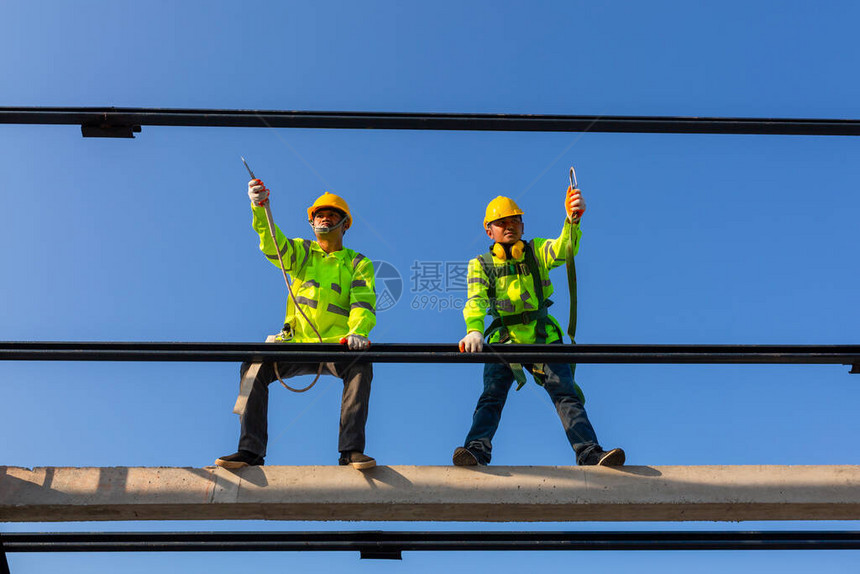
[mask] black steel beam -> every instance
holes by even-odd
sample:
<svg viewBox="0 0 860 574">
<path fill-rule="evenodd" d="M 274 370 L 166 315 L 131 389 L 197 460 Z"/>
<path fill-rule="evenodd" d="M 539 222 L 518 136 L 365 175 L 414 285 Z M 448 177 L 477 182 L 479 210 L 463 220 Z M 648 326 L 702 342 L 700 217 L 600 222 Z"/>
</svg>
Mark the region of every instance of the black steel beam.
<svg viewBox="0 0 860 574">
<path fill-rule="evenodd" d="M 860 136 L 860 120 L 848 119 L 690 117 L 668 116 L 547 115 L 531 114 L 414 113 L 260 110 L 188 109 L 93 107 L 0 107 L 0 124 L 27 124 L 80 125 L 84 136 L 117 137 L 132 137 L 132 131 L 140 131 L 140 126 L 179 126 L 362 129 L 569 132 L 716 134 L 824 135 Z"/>
<path fill-rule="evenodd" d="M 3 541 L 3 536 L 4 535 L 0 534 L 0 574 L 10 574 L 10 571 L 6 555 L 6 550 Z"/>
<path fill-rule="evenodd" d="M 659 531 L 581 532 L 559 531 L 537 532 L 424 532 L 331 531 L 327 532 L 158 532 L 8 533 L 3 535 L 7 552 L 125 552 L 182 551 L 358 551 L 367 557 L 396 558 L 402 551 L 428 551 L 623 550 L 860 550 L 860 531 Z"/>
<path fill-rule="evenodd" d="M 0 360 L 57 361 L 226 362 L 276 360 L 286 362 L 368 361 L 378 363 L 483 363 L 494 362 L 535 363 L 558 362 L 578 363 L 703 364 L 834 364 L 853 365 L 860 362 L 860 345 L 600 345 L 596 344 L 486 345 L 482 353 L 460 353 L 455 344 L 373 344 L 367 351 L 348 351 L 344 345 L 309 343 L 207 343 L 184 342 L 0 342 Z"/>
</svg>

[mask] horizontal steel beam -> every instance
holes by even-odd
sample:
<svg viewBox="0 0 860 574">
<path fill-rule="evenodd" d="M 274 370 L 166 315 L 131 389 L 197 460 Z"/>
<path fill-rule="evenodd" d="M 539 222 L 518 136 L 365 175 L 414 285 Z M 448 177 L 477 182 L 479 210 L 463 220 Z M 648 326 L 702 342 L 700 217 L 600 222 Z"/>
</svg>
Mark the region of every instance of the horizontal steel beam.
<svg viewBox="0 0 860 574">
<path fill-rule="evenodd" d="M 245 551 L 358 551 L 367 556 L 399 558 L 402 551 L 428 551 L 625 550 L 860 550 L 860 531 L 810 531 L 797 531 L 550 531 L 473 532 L 467 531 L 393 531 L 233 532 L 156 532 L 8 533 L 1 535 L 7 552 L 74 552 Z"/>
<path fill-rule="evenodd" d="M 510 362 L 531 364 L 552 362 L 590 363 L 705 364 L 833 364 L 860 365 L 860 345 L 603 345 L 597 344 L 487 345 L 481 353 L 460 353 L 455 344 L 405 344 L 389 343 L 373 344 L 367 351 L 349 351 L 343 345 L 310 343 L 229 343 L 163 342 L 20 342 L 0 342 L 0 360 L 57 361 L 148 361 L 171 362 L 232 362 L 274 360 L 286 362 L 368 361 L 378 363 L 471 363 Z"/>
<path fill-rule="evenodd" d="M 6 555 L 6 551 L 3 542 L 2 538 L 2 534 L 0 534 L 0 574 L 11 574 L 10 571 Z"/>
<path fill-rule="evenodd" d="M 91 137 L 130 137 L 144 125 L 157 126 L 181 126 L 364 129 L 566 132 L 718 134 L 823 135 L 860 136 L 860 120 L 846 119 L 691 117 L 665 116 L 548 115 L 530 114 L 409 113 L 369 112 L 242 110 L 91 107 L 0 107 L 0 124 L 26 124 L 81 125 L 83 135 Z"/>
</svg>

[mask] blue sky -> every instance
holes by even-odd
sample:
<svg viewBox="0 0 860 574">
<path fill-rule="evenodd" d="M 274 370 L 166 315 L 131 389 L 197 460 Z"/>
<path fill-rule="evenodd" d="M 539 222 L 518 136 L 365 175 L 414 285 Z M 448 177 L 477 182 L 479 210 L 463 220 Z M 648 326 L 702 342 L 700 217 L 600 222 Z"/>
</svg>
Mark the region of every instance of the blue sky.
<svg viewBox="0 0 860 574">
<path fill-rule="evenodd" d="M 374 342 L 456 342 L 465 330 L 460 312 L 437 308 L 463 292 L 413 290 L 414 263 L 466 262 L 488 246 L 480 225 L 486 203 L 498 194 L 514 197 L 525 211 L 526 236 L 553 237 L 560 231 L 568 166 L 575 166 L 588 206 L 579 258 L 579 343 L 856 344 L 860 312 L 856 258 L 860 138 L 841 137 L 165 128 L 144 127 L 134 140 L 83 139 L 75 126 L 0 126 L 0 263 L 4 272 L 0 325 L 2 340 L 259 341 L 280 328 L 286 296 L 280 273 L 260 255 L 250 221 L 242 154 L 271 189 L 275 220 L 290 237 L 310 237 L 304 210 L 324 190 L 347 198 L 356 219 L 345 244 L 399 269 L 406 287 L 396 306 L 379 314 Z M 0 105 L 571 114 L 858 118 L 858 6 L 852 2 L 435 2 L 21 2 L 0 3 Z M 859 381 L 840 366 L 581 365 L 577 372 L 597 434 L 605 446 L 623 446 L 634 465 L 857 464 Z M 17 466 L 203 466 L 235 449 L 239 425 L 231 410 L 237 386 L 237 364 L 0 363 L 2 464 Z M 230 572 L 247 564 L 325 572 L 340 565 L 357 571 L 428 572 L 481 565 L 501 572 L 535 568 L 637 567 L 641 571 L 854 571 L 857 553 L 837 552 L 697 552 L 407 554 L 404 563 L 359 562 L 355 554 L 9 555 L 12 572 L 188 571 Z M 481 387 L 480 365 L 377 365 L 368 428 L 368 453 L 389 465 L 444 465 L 465 435 Z M 335 464 L 339 381 L 328 377 L 306 396 L 272 390 L 268 464 Z M 568 465 L 574 461 L 548 397 L 532 383 L 510 398 L 495 443 L 494 465 Z M 218 523 L 1 524 L 2 530 L 519 528 L 523 525 Z M 536 529 L 858 528 L 850 523 L 636 524 L 547 524 Z M 552 312 L 565 322 L 568 301 L 559 294 Z M 552 275 L 557 291 L 564 292 L 564 271 Z"/>
</svg>

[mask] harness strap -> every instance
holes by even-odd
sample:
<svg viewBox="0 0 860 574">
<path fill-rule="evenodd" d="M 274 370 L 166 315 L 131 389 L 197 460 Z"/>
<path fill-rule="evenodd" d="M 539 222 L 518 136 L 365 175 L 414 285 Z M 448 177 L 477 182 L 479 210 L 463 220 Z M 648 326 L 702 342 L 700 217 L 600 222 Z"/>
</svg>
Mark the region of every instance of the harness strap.
<svg viewBox="0 0 860 574">
<path fill-rule="evenodd" d="M 486 334 L 487 339 L 497 331 L 501 332 L 500 343 L 509 340 L 509 327 L 528 324 L 536 320 L 536 343 L 543 343 L 547 340 L 548 307 L 552 305 L 552 301 L 544 298 L 543 288 L 538 265 L 534 252 L 533 241 L 528 241 L 524 250 L 524 263 L 518 264 L 510 263 L 503 267 L 497 267 L 493 262 L 492 253 L 488 252 L 481 254 L 478 258 L 489 284 L 487 291 L 489 306 L 489 312 L 493 319 L 487 329 Z M 515 274 L 522 275 L 531 275 L 538 304 L 537 310 L 524 311 L 518 314 L 501 314 L 496 303 L 496 281 L 501 277 Z"/>
<path fill-rule="evenodd" d="M 570 298 L 569 324 L 567 332 L 571 340 L 575 345 L 575 335 L 577 323 L 577 281 L 575 265 L 575 259 L 573 253 L 572 237 L 570 237 L 568 241 L 565 256 L 565 260 Z M 572 235 L 572 225 L 570 233 Z"/>
<path fill-rule="evenodd" d="M 553 303 L 544 297 L 539 269 L 534 252 L 533 240 L 525 244 L 524 255 L 524 262 L 519 264 L 509 263 L 502 267 L 498 267 L 494 264 L 491 251 L 479 256 L 479 261 L 485 274 L 489 281 L 487 293 L 489 305 L 489 311 L 493 319 L 487 329 L 486 335 L 487 339 L 497 331 L 501 332 L 501 343 L 510 341 L 509 329 L 514 326 L 536 322 L 536 342 L 541 343 L 545 342 L 547 337 L 548 307 Z M 531 276 L 535 290 L 538 306 L 536 310 L 524 311 L 518 314 L 500 314 L 496 304 L 496 282 L 500 277 L 515 275 Z M 509 363 L 509 367 L 514 375 L 518 392 L 527 382 L 522 363 Z"/>
<path fill-rule="evenodd" d="M 491 251 L 481 254 L 478 258 L 489 284 L 487 291 L 490 313 L 493 318 L 486 332 L 487 339 L 497 331 L 501 331 L 501 343 L 509 340 L 509 328 L 517 325 L 526 324 L 536 321 L 536 342 L 545 343 L 547 336 L 548 308 L 553 302 L 544 298 L 543 287 L 538 265 L 534 252 L 533 240 L 526 243 L 524 263 L 518 265 L 510 264 L 503 267 L 495 267 Z M 522 273 L 524 267 L 532 277 L 535 292 L 539 305 L 538 309 L 514 315 L 502 315 L 498 310 L 496 304 L 496 280 L 501 277 Z M 577 284 L 572 242 L 570 237 L 568 241 L 565 256 L 570 296 L 570 309 L 568 333 L 574 344 L 577 319 Z M 522 365 L 517 363 L 508 364 L 514 374 L 518 391 L 525 384 L 526 380 Z M 543 384 L 545 365 L 536 363 L 531 369 L 537 383 Z M 574 388 L 581 401 L 585 402 L 584 394 L 578 384 L 574 381 Z M 570 364 L 572 374 L 575 374 L 576 363 Z"/>
<path fill-rule="evenodd" d="M 569 309 L 569 320 L 567 332 L 570 338 L 572 344 L 575 344 L 575 335 L 577 324 L 577 310 L 578 306 L 577 297 L 577 281 L 575 265 L 575 258 L 573 253 L 572 228 L 571 224 L 565 255 L 565 261 L 567 274 L 570 304 Z M 574 378 L 573 386 L 582 403 L 585 404 L 585 395 L 581 388 L 575 381 L 575 377 L 576 363 L 570 363 L 571 371 Z"/>
<path fill-rule="evenodd" d="M 544 298 L 543 287 L 541 281 L 541 277 L 534 251 L 533 239 L 526 244 L 525 255 L 525 261 L 531 275 L 539 306 L 538 311 L 543 313 L 536 318 L 537 322 L 536 329 L 536 343 L 545 343 L 547 338 L 547 307 L 552 303 Z"/>
</svg>

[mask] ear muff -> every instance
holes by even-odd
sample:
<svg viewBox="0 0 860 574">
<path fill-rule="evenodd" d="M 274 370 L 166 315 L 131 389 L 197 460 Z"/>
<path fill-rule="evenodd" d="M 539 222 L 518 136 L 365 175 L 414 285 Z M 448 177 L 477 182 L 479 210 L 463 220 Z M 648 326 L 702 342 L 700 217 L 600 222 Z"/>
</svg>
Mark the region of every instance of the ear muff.
<svg viewBox="0 0 860 574">
<path fill-rule="evenodd" d="M 507 258 L 503 245 L 495 242 L 491 248 L 491 253 L 497 258 L 502 260 L 506 260 Z"/>
<path fill-rule="evenodd" d="M 521 240 L 510 246 L 498 243 L 495 243 L 491 249 L 492 254 L 499 259 L 504 261 L 509 258 L 518 259 L 522 257 L 525 249 L 525 243 Z"/>
</svg>

